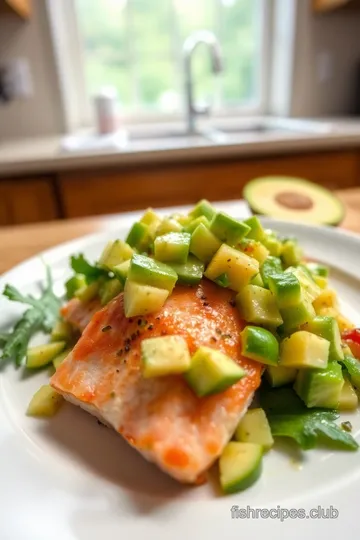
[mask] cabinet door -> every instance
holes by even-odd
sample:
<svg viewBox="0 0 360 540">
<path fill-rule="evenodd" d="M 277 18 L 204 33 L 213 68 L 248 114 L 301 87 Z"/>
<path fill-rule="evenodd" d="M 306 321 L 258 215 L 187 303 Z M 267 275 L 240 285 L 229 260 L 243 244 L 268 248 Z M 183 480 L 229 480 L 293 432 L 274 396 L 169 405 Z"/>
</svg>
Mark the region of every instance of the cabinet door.
<svg viewBox="0 0 360 540">
<path fill-rule="evenodd" d="M 3 12 L 7 13 L 8 12 L 14 12 L 18 15 L 23 18 L 28 18 L 31 13 L 32 4 L 32 0 L 0 0 L 0 14 Z"/>
<path fill-rule="evenodd" d="M 8 225 L 52 220 L 59 217 L 55 192 L 51 179 L 43 178 L 39 179 L 22 179 L 0 180 L 0 192 L 1 196 L 0 211 L 0 222 L 3 214 L 4 224 Z"/>
<path fill-rule="evenodd" d="M 61 197 L 66 218 L 100 214 L 106 214 L 152 206 L 157 207 L 190 203 L 204 197 L 212 200 L 241 199 L 243 189 L 247 182 L 255 177 L 269 175 L 283 175 L 303 177 L 331 189 L 339 189 L 353 186 L 357 183 L 358 161 L 356 152 L 348 151 L 265 158 L 239 160 L 206 161 L 202 163 L 166 164 L 144 168 L 130 168 L 119 171 L 77 172 L 62 175 L 60 182 Z"/>
</svg>

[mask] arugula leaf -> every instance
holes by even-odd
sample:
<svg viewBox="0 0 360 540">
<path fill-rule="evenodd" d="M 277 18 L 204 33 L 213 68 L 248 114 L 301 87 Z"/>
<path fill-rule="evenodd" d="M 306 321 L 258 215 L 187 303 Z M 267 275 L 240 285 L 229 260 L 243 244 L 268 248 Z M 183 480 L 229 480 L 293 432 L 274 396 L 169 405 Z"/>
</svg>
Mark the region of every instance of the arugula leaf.
<svg viewBox="0 0 360 540">
<path fill-rule="evenodd" d="M 9 300 L 29 305 L 32 307 L 25 311 L 15 325 L 12 331 L 8 334 L 0 334 L 0 346 L 3 350 L 1 359 L 13 359 L 18 367 L 20 365 L 26 353 L 30 339 L 36 333 L 42 330 L 48 333 L 50 332 L 59 316 L 60 300 L 53 292 L 53 284 L 50 269 L 46 266 L 46 284 L 43 290 L 41 297 L 37 299 L 31 296 L 26 296 L 21 293 L 13 286 L 6 285 L 3 293 Z"/>
<path fill-rule="evenodd" d="M 261 403 L 266 412 L 273 436 L 288 437 L 294 439 L 304 451 L 313 448 L 319 444 L 332 444 L 342 449 L 351 450 L 357 450 L 359 445 L 351 435 L 343 430 L 334 422 L 339 416 L 336 411 L 320 409 L 307 409 L 295 393 L 289 388 L 275 390 L 264 391 L 260 397 Z"/>
<path fill-rule="evenodd" d="M 108 273 L 104 270 L 95 265 L 91 265 L 85 258 L 83 254 L 79 254 L 71 257 L 71 267 L 75 273 L 84 275 L 88 284 L 98 279 L 99 277 L 108 275 Z"/>
</svg>

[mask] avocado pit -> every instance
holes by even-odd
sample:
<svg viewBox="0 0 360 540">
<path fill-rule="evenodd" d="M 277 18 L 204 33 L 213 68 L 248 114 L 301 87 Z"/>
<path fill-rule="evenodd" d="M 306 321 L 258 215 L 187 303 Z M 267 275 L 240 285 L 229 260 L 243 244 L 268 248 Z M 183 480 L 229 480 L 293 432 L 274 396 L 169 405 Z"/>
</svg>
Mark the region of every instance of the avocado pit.
<svg viewBox="0 0 360 540">
<path fill-rule="evenodd" d="M 301 194 L 295 192 L 288 191 L 279 193 L 275 197 L 276 202 L 286 208 L 294 210 L 310 210 L 313 206 L 313 202 L 311 198 L 306 195 Z"/>
</svg>

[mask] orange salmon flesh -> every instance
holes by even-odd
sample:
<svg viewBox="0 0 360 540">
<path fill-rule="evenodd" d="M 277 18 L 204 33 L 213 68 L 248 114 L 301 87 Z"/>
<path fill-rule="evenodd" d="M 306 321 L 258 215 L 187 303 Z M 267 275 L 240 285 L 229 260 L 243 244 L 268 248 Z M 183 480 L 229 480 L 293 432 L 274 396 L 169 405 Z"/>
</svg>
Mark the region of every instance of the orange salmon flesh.
<svg viewBox="0 0 360 540">
<path fill-rule="evenodd" d="M 92 310 L 95 305 L 85 306 L 81 315 L 81 305 L 76 301 L 63 310 L 63 314 L 74 323 L 74 310 L 78 310 L 75 319 L 79 328 L 86 327 L 76 346 L 52 377 L 51 382 L 52 387 L 70 401 L 80 406 L 111 426 L 147 459 L 157 464 L 161 469 L 181 482 L 196 483 L 219 456 L 234 432 L 241 417 L 246 411 L 261 380 L 262 365 L 240 356 L 240 333 L 244 325 L 233 301 L 235 294 L 204 279 L 197 287 L 177 286 L 161 310 L 155 314 L 127 319 L 124 314 L 123 293 L 93 315 Z M 221 351 L 231 357 L 247 372 L 246 376 L 227 390 L 215 395 L 198 398 L 180 375 L 146 379 L 142 377 L 140 346 L 142 339 L 165 335 L 181 335 L 186 339 L 191 355 L 202 344 Z M 87 325 L 87 319 L 91 316 L 91 321 Z"/>
</svg>

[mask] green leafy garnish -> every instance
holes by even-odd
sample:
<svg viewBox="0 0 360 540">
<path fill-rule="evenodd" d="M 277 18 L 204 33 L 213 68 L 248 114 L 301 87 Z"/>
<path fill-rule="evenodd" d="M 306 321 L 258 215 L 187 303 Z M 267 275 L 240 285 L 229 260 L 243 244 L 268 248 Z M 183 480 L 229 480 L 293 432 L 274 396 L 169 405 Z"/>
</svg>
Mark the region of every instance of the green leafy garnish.
<svg viewBox="0 0 360 540">
<path fill-rule="evenodd" d="M 351 450 L 358 450 L 358 444 L 351 435 L 343 430 L 334 422 L 339 416 L 334 410 L 314 409 L 311 410 L 306 408 L 294 392 L 289 388 L 265 391 L 261 397 L 261 403 L 266 412 L 273 436 L 293 438 L 304 451 L 313 448 L 319 444 L 325 444 L 335 446 L 340 449 Z"/>
<path fill-rule="evenodd" d="M 12 332 L 5 334 L 0 334 L 0 346 L 2 349 L 2 354 L 1 359 L 7 360 L 13 360 L 17 366 L 20 366 L 23 359 L 25 357 L 29 342 L 32 336 L 39 331 L 50 332 L 59 316 L 60 300 L 53 292 L 53 284 L 49 268 L 47 266 L 46 271 L 46 284 L 43 293 L 39 299 L 21 294 L 15 287 L 7 285 L 3 293 L 9 300 L 32 306 L 24 312 L 13 328 Z"/>
<path fill-rule="evenodd" d="M 76 274 L 80 274 L 84 275 L 88 284 L 92 282 L 97 280 L 99 277 L 108 275 L 108 272 L 95 265 L 91 265 L 85 258 L 83 254 L 79 254 L 71 257 L 71 267 Z"/>
</svg>

